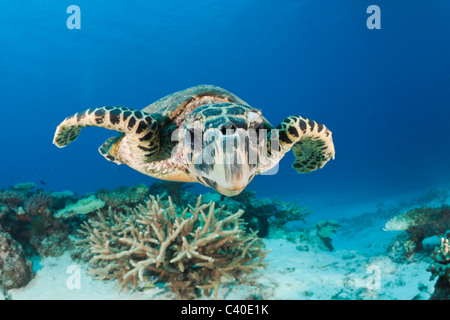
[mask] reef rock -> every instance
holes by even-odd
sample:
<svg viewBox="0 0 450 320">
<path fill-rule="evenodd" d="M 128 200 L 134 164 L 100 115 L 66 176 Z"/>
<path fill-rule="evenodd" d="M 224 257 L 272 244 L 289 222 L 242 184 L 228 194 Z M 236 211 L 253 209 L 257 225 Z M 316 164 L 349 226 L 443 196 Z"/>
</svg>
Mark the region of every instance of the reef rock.
<svg viewBox="0 0 450 320">
<path fill-rule="evenodd" d="M 3 290 L 8 290 L 14 288 L 19 288 L 25 286 L 34 276 L 32 269 L 32 264 L 25 257 L 21 245 L 14 240 L 8 233 L 0 233 L 0 288 Z"/>
<path fill-rule="evenodd" d="M 297 232 L 292 232 L 287 235 L 287 240 L 296 244 L 296 249 L 300 251 L 320 252 L 321 251 L 333 251 L 332 240 L 331 236 L 341 228 L 337 221 L 331 220 L 324 220 L 316 223 L 314 227 L 305 227 Z"/>
</svg>

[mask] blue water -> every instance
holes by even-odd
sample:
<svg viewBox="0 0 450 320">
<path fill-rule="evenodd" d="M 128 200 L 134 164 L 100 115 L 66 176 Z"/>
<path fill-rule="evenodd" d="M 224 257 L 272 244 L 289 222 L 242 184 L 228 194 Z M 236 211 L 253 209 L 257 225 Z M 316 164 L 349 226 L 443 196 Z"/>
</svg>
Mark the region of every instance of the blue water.
<svg viewBox="0 0 450 320">
<path fill-rule="evenodd" d="M 450 149 L 448 125 L 450 114 L 450 1 L 348 1 L 300 0 L 158 1 L 16 0 L 0 2 L 0 67 L 1 129 L 0 187 L 8 187 L 19 182 L 32 181 L 49 190 L 73 190 L 81 194 L 99 189 L 142 183 L 150 184 L 156 180 L 105 160 L 96 150 L 112 132 L 99 128 L 85 128 L 76 142 L 61 150 L 51 144 L 55 128 L 67 116 L 88 108 L 106 105 L 121 105 L 140 109 L 168 94 L 199 84 L 214 84 L 233 92 L 254 107 L 262 110 L 266 118 L 275 126 L 288 115 L 297 114 L 323 123 L 332 130 L 336 149 L 336 158 L 319 171 L 299 176 L 291 167 L 294 158 L 291 153 L 282 160 L 277 175 L 256 177 L 248 187 L 261 195 L 327 198 L 331 194 L 341 193 L 356 198 L 379 198 L 446 185 L 450 180 Z M 376 3 L 381 9 L 381 30 L 370 30 L 366 27 L 367 7 Z M 73 3 L 81 8 L 81 30 L 68 30 L 66 8 Z"/>
</svg>

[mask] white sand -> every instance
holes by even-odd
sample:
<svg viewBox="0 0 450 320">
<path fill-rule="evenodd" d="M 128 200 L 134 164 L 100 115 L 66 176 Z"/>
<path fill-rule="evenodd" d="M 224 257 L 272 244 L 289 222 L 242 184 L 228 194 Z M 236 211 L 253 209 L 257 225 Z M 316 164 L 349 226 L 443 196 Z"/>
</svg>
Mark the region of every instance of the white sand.
<svg viewBox="0 0 450 320">
<path fill-rule="evenodd" d="M 430 273 L 425 270 L 429 264 L 425 262 L 420 262 L 405 264 L 396 264 L 390 258 L 383 256 L 368 257 L 361 255 L 356 251 L 340 250 L 319 253 L 301 252 L 295 249 L 295 245 L 284 240 L 266 240 L 267 247 L 271 249 L 266 261 L 270 263 L 266 270 L 255 272 L 245 284 L 229 284 L 222 287 L 219 295 L 221 299 L 246 299 L 253 295 L 266 299 L 412 299 L 420 294 L 420 298 L 427 299 L 433 291 L 434 283 L 429 281 Z M 153 288 L 143 292 L 118 292 L 115 281 L 96 281 L 86 274 L 85 266 L 79 266 L 81 273 L 79 289 L 70 287 L 70 278 L 74 273 L 67 273 L 69 266 L 76 265 L 67 253 L 57 258 L 46 258 L 41 262 L 42 268 L 37 272 L 35 277 L 25 288 L 10 290 L 12 299 L 30 300 L 35 299 L 157 299 L 172 299 L 171 295 L 166 288 Z M 426 287 L 426 290 L 419 291 L 419 286 Z"/>
</svg>

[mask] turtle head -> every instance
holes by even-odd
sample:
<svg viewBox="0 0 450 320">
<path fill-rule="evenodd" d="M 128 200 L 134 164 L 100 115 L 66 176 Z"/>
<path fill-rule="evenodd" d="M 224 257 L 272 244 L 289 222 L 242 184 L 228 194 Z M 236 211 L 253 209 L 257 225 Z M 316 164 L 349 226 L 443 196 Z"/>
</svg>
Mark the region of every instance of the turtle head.
<svg viewBox="0 0 450 320">
<path fill-rule="evenodd" d="M 200 183 L 217 191 L 225 196 L 234 196 L 239 194 L 256 175 L 260 156 L 258 145 L 258 131 L 263 127 L 263 118 L 260 111 L 240 104 L 232 103 L 222 103 L 203 106 L 193 111 L 184 121 L 183 140 L 184 157 L 190 174 Z"/>
</svg>

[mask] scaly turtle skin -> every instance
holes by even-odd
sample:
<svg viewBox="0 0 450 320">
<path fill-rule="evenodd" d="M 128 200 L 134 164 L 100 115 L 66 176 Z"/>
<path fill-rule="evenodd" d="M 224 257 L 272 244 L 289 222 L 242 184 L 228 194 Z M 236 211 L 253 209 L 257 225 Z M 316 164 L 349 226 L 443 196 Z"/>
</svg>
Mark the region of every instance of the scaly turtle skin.
<svg viewBox="0 0 450 320">
<path fill-rule="evenodd" d="M 298 173 L 307 173 L 323 167 L 335 155 L 331 132 L 322 124 L 297 116 L 290 116 L 284 120 L 275 128 L 263 117 L 260 111 L 251 107 L 245 102 L 231 93 L 219 87 L 208 85 L 201 85 L 171 94 L 157 101 L 140 111 L 125 107 L 107 107 L 93 108 L 73 115 L 67 118 L 57 127 L 53 142 L 57 147 L 64 147 L 75 140 L 83 127 L 96 126 L 121 132 L 116 136 L 108 139 L 98 150 L 107 160 L 120 164 L 125 164 L 142 173 L 156 178 L 170 181 L 199 182 L 227 196 L 238 195 L 256 175 L 272 169 L 287 152 L 292 149 L 296 158 L 293 167 Z"/>
</svg>

